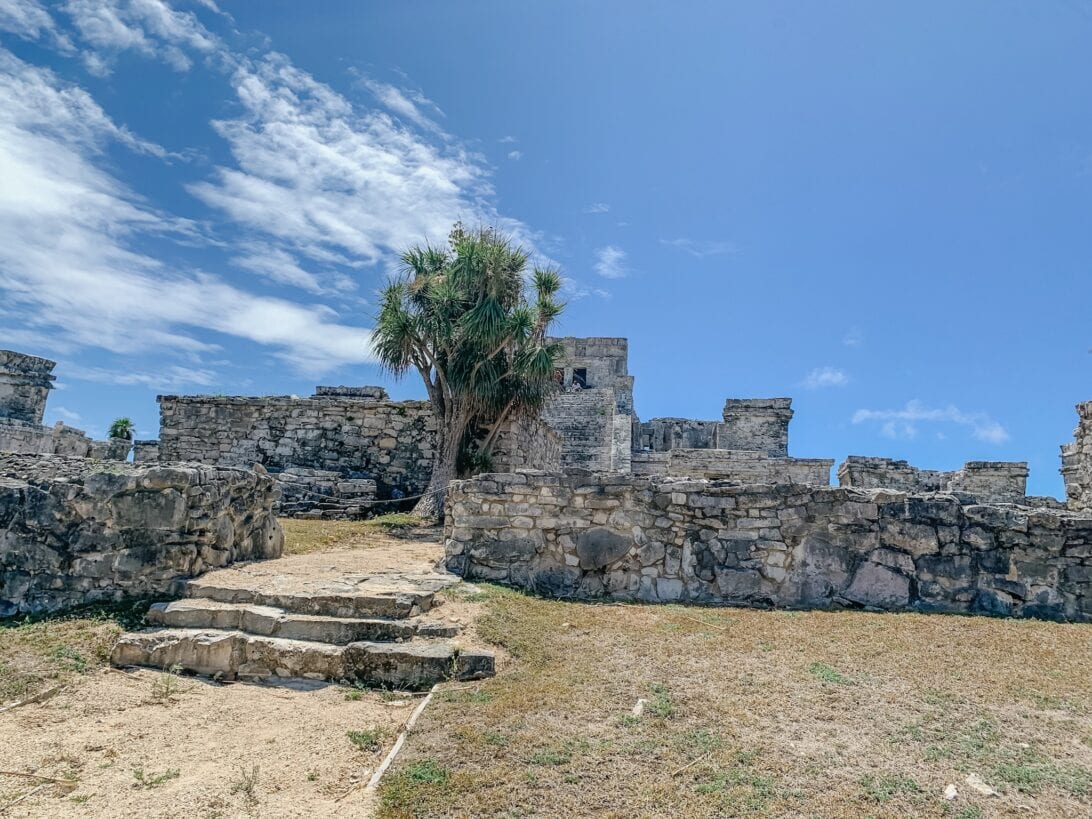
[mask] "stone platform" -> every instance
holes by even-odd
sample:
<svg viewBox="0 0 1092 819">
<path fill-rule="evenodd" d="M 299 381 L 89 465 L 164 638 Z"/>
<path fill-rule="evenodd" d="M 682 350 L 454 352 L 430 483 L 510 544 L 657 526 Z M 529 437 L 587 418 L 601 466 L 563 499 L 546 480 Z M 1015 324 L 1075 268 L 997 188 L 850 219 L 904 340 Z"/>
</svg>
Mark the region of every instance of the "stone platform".
<svg viewBox="0 0 1092 819">
<path fill-rule="evenodd" d="M 494 659 L 490 652 L 465 648 L 458 640 L 459 626 L 434 618 L 438 592 L 460 581 L 457 576 L 432 570 L 425 544 L 408 543 L 404 554 L 393 557 L 385 550 L 366 549 L 291 556 L 275 560 L 242 564 L 210 572 L 185 584 L 185 599 L 153 604 L 145 619 L 154 627 L 120 636 L 111 659 L 118 666 L 180 667 L 184 671 L 226 679 L 309 678 L 402 689 L 426 688 L 445 679 L 473 679 L 493 675 Z"/>
</svg>

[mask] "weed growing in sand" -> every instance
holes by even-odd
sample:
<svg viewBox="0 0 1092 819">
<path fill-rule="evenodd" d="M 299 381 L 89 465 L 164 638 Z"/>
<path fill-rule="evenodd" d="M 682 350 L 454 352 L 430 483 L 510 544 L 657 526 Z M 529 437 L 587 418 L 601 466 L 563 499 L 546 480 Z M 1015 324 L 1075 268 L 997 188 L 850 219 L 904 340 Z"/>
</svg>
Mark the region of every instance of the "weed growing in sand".
<svg viewBox="0 0 1092 819">
<path fill-rule="evenodd" d="M 248 771 L 244 766 L 240 768 L 236 777 L 230 784 L 230 793 L 234 795 L 242 795 L 249 804 L 253 805 L 258 802 L 257 789 L 259 780 L 260 768 L 257 764 Z"/>
<path fill-rule="evenodd" d="M 158 787 L 166 782 L 179 777 L 181 772 L 177 769 L 168 769 L 158 774 L 146 773 L 142 767 L 133 768 L 133 774 L 134 780 L 133 787 L 148 789 Z"/>
<path fill-rule="evenodd" d="M 181 665 L 175 664 L 160 675 L 152 684 L 151 695 L 152 701 L 162 704 L 168 704 L 175 701 L 182 689 L 179 680 L 179 675 L 183 669 Z"/>
<path fill-rule="evenodd" d="M 347 732 L 348 740 L 359 750 L 369 752 L 373 752 L 379 750 L 382 737 L 384 736 L 384 731 L 380 728 L 373 728 L 364 730 L 351 730 Z"/>
</svg>

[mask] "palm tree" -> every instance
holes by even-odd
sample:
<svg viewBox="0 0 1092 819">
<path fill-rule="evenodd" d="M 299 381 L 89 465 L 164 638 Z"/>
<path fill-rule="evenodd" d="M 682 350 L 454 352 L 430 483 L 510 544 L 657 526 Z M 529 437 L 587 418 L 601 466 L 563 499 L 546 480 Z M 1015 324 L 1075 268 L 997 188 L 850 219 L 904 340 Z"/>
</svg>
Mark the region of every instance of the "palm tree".
<svg viewBox="0 0 1092 819">
<path fill-rule="evenodd" d="M 403 276 L 385 289 L 373 336 L 373 348 L 381 363 L 397 377 L 414 368 L 421 376 L 439 423 L 434 465 L 428 488 L 414 512 L 433 521 L 442 517 L 444 495 L 451 480 L 457 476 L 460 456 L 467 456 L 475 433 L 485 434 L 478 455 L 487 454 L 501 425 L 521 412 L 532 412 L 541 406 L 551 388 L 553 371 L 561 355 L 560 346 L 548 340 L 548 330 L 564 308 L 556 299 L 562 281 L 557 271 L 535 268 L 529 277 L 534 300 L 528 299 L 526 273 L 528 254 L 492 227 L 469 231 L 456 223 L 449 236 L 449 248 L 417 246 L 402 254 Z"/>
<path fill-rule="evenodd" d="M 128 417 L 121 417 L 114 420 L 108 429 L 108 438 L 118 438 L 132 440 L 135 428 L 133 423 Z"/>
</svg>

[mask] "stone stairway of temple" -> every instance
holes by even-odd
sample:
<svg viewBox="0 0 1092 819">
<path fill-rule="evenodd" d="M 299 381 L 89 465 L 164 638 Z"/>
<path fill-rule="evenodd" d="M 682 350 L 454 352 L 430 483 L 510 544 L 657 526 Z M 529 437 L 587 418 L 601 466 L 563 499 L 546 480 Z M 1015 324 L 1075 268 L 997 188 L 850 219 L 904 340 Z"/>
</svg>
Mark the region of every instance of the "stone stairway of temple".
<svg viewBox="0 0 1092 819">
<path fill-rule="evenodd" d="M 182 599 L 152 604 L 145 618 L 151 627 L 122 634 L 110 658 L 115 666 L 145 666 L 179 670 L 225 680 L 285 678 L 319 679 L 375 687 L 418 690 L 448 679 L 465 680 L 493 676 L 495 659 L 489 651 L 467 647 L 459 641 L 460 625 L 436 618 L 437 592 L 460 581 L 456 576 L 420 567 L 408 571 L 365 565 L 354 551 L 334 554 L 302 555 L 231 566 L 185 582 Z"/>
</svg>

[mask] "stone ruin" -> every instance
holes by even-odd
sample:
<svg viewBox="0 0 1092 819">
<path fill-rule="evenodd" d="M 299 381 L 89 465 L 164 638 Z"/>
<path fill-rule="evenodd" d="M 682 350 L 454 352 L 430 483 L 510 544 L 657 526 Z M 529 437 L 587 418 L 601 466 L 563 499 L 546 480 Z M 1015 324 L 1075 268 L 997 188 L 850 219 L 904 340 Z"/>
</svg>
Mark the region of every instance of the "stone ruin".
<svg viewBox="0 0 1092 819">
<path fill-rule="evenodd" d="M 175 594 L 185 578 L 240 560 L 279 556 L 284 538 L 272 510 L 279 494 L 276 482 L 263 471 L 195 464 L 160 463 L 155 442 L 137 442 L 135 465 L 126 462 L 132 443 L 125 439 L 94 441 L 80 430 L 59 423 L 52 428 L 42 425 L 48 395 L 53 386 L 53 360 L 0 350 L 0 617 L 48 612 L 88 603 L 105 603 L 135 597 Z"/>
<path fill-rule="evenodd" d="M 790 398 L 727 398 L 719 421 L 659 417 L 642 422 L 635 413 L 625 338 L 563 338 L 556 392 L 538 417 L 512 419 L 497 437 L 491 472 L 456 484 L 449 495 L 444 529 L 449 568 L 468 577 L 496 579 L 564 596 L 758 605 L 858 607 L 1092 619 L 1092 403 L 1080 405 L 1076 441 L 1062 448 L 1068 502 L 1026 496 L 1027 463 L 973 461 L 953 472 L 926 470 L 886 458 L 851 456 L 837 468 L 838 487 L 829 485 L 833 460 L 790 456 L 788 432 L 793 413 Z M 320 387 L 312 397 L 160 396 L 160 440 L 134 443 L 134 460 L 143 464 L 190 462 L 223 469 L 265 468 L 277 483 L 275 512 L 306 517 L 363 517 L 420 494 L 429 482 L 437 424 L 426 401 L 393 401 L 381 387 Z M 7 415 L 14 425 L 39 423 L 50 374 L 35 358 L 7 358 Z"/>
<path fill-rule="evenodd" d="M 123 439 L 112 439 L 105 441 L 94 441 L 82 431 L 59 422 L 53 427 L 43 426 L 43 420 L 49 391 L 53 389 L 55 361 L 7 350 L 0 350 L 0 452 L 52 454 L 122 461 L 128 457 L 130 442 Z"/>
</svg>

